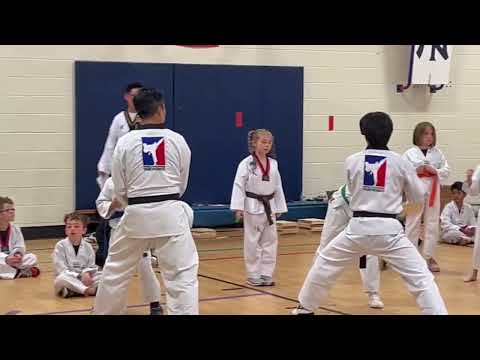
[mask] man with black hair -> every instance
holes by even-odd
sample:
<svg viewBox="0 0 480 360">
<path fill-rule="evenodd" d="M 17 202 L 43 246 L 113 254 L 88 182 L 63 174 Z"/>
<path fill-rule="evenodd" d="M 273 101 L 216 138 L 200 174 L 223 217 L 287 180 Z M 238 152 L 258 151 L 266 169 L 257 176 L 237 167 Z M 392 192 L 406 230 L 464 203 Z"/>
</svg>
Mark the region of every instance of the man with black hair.
<svg viewBox="0 0 480 360">
<path fill-rule="evenodd" d="M 143 86 L 140 82 L 135 82 L 127 85 L 124 91 L 123 97 L 127 105 L 127 110 L 122 111 L 115 116 L 111 124 L 107 138 L 105 143 L 103 152 L 97 166 L 98 173 L 97 182 L 101 190 L 105 182 L 111 174 L 112 158 L 115 147 L 120 138 L 131 130 L 135 128 L 137 121 L 137 115 L 133 101 L 134 96 L 136 95 Z"/>
<path fill-rule="evenodd" d="M 466 245 L 474 242 L 475 230 L 476 221 L 473 208 L 468 204 L 464 203 L 466 192 L 462 191 L 463 183 L 458 181 L 451 185 L 450 189 L 452 193 L 453 200 L 445 206 L 441 214 L 441 220 L 442 240 L 447 243 L 462 245 Z"/>
<path fill-rule="evenodd" d="M 193 211 L 188 205 L 180 200 L 187 187 L 191 154 L 190 150 L 183 136 L 168 129 L 164 129 L 166 110 L 163 94 L 154 89 L 142 89 L 134 99 L 134 104 L 142 121 L 136 129 L 123 136 L 118 142 L 114 152 L 112 164 L 112 178 L 114 185 L 114 196 L 124 209 L 124 214 L 111 240 L 108 257 L 103 270 L 103 276 L 95 301 L 94 314 L 125 314 L 126 308 L 128 284 L 144 252 L 154 247 L 167 293 L 167 314 L 198 314 L 198 254 L 190 231 L 193 221 Z"/>
<path fill-rule="evenodd" d="M 381 112 L 367 113 L 360 121 L 360 128 L 367 141 L 368 145 L 366 149 L 347 158 L 345 164 L 347 185 L 351 193 L 350 207 L 354 214 L 346 228 L 325 247 L 321 250 L 307 276 L 299 295 L 299 306 L 291 312 L 296 315 L 311 314 L 323 303 L 327 300 L 329 291 L 345 267 L 364 255 L 373 255 L 382 257 L 395 271 L 399 272 L 406 283 L 409 291 L 415 298 L 423 314 L 448 314 L 445 305 L 433 276 L 428 269 L 426 262 L 412 243 L 405 235 L 403 228 L 397 217 L 402 210 L 402 197 L 404 193 L 411 203 L 418 203 L 424 201 L 426 194 L 426 188 L 416 175 L 414 168 L 398 154 L 389 150 L 387 145 L 393 130 L 393 122 L 387 114 Z"/>
</svg>

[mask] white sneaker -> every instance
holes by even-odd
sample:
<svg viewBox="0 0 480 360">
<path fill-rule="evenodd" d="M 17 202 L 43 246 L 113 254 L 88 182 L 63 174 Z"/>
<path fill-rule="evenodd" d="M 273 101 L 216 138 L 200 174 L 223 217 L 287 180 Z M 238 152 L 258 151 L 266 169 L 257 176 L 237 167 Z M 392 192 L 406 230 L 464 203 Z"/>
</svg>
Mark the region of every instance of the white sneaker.
<svg viewBox="0 0 480 360">
<path fill-rule="evenodd" d="M 368 304 L 370 308 L 377 309 L 382 309 L 384 308 L 384 304 L 381 300 L 378 294 L 371 294 L 369 298 L 369 302 Z"/>
<path fill-rule="evenodd" d="M 248 278 L 246 282 L 248 285 L 255 286 L 263 286 L 264 283 L 262 279 L 260 278 L 257 279 L 253 278 Z"/>
<path fill-rule="evenodd" d="M 263 281 L 263 286 L 274 286 L 275 284 L 275 283 L 272 278 L 272 277 L 262 275 L 261 277 L 262 283 Z"/>
<path fill-rule="evenodd" d="M 301 305 L 299 304 L 296 308 L 291 311 L 291 314 L 294 315 L 314 315 L 314 312 L 309 310 L 305 308 Z"/>
</svg>

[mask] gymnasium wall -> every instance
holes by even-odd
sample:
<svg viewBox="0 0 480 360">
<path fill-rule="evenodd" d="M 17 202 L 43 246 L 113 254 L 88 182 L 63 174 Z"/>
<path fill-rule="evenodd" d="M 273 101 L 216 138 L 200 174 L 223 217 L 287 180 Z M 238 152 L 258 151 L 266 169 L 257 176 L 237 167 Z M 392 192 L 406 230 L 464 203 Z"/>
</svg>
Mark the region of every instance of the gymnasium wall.
<svg viewBox="0 0 480 360">
<path fill-rule="evenodd" d="M 304 194 L 310 196 L 335 188 L 343 182 L 342 163 L 347 155 L 362 148 L 365 144 L 358 131 L 358 121 L 361 115 L 370 111 L 382 110 L 390 113 L 395 123 L 395 132 L 391 143 L 394 150 L 402 152 L 411 146 L 412 129 L 417 122 L 427 120 L 437 125 L 439 146 L 445 153 L 454 172 L 447 183 L 463 178 L 464 170 L 477 164 L 480 151 L 480 139 L 476 136 L 480 130 L 480 46 L 455 46 L 452 65 L 452 86 L 432 95 L 423 87 L 410 89 L 403 95 L 395 93 L 395 85 L 406 81 L 410 46 L 324 46 L 264 45 L 226 46 L 210 49 L 194 49 L 172 46 L 39 46 L 0 46 L 0 181 L 0 194 L 13 197 L 16 201 L 17 223 L 23 227 L 62 224 L 63 214 L 74 209 L 74 142 L 73 66 L 74 60 L 216 64 L 273 65 L 305 66 L 304 139 Z M 335 115 L 335 131 L 328 131 L 328 115 Z"/>
</svg>

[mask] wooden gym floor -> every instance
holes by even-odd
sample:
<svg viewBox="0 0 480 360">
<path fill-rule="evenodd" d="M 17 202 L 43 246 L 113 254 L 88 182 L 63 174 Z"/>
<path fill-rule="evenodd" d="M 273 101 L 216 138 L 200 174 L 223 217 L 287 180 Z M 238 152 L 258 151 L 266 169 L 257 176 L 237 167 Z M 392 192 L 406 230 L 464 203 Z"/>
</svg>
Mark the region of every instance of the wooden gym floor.
<svg viewBox="0 0 480 360">
<path fill-rule="evenodd" d="M 199 277 L 200 287 L 200 313 L 207 315 L 260 315 L 277 314 L 286 315 L 295 306 L 298 293 L 311 263 L 319 241 L 319 234 L 302 230 L 298 235 L 280 235 L 275 287 L 255 288 L 245 285 L 242 238 L 241 231 L 227 231 L 217 232 L 217 239 L 197 240 L 200 261 Z M 35 253 L 38 257 L 42 273 L 37 279 L 0 280 L 0 314 L 22 315 L 49 314 L 85 315 L 89 313 L 93 304 L 93 298 L 76 298 L 64 299 L 55 296 L 53 292 L 53 271 L 50 256 L 57 239 L 27 241 L 27 251 Z M 420 314 L 413 298 L 409 295 L 401 278 L 389 268 L 381 273 L 381 294 L 386 308 L 382 310 L 374 310 L 367 307 L 367 297 L 362 290 L 358 269 L 353 265 L 346 270 L 332 290 L 330 300 L 316 313 L 321 315 L 354 314 L 376 315 L 389 314 Z M 450 314 L 480 314 L 480 282 L 464 283 L 462 278 L 471 266 L 472 248 L 440 244 L 437 257 L 441 271 L 436 278 Z M 146 315 L 149 311 L 148 305 L 144 303 L 139 286 L 138 276 L 135 276 L 130 286 L 129 295 L 129 315 Z M 162 294 L 163 304 L 166 296 Z"/>
</svg>

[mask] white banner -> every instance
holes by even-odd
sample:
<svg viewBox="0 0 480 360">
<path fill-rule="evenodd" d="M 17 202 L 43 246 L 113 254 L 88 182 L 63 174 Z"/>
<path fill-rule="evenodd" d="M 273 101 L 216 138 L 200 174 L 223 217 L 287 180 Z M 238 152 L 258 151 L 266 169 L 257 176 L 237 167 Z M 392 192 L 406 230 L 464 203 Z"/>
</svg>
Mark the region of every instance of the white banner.
<svg viewBox="0 0 480 360">
<path fill-rule="evenodd" d="M 449 83 L 450 68 L 453 46 L 451 45 L 412 45 L 410 76 L 410 80 L 411 84 L 417 84 L 440 85 Z"/>
</svg>

